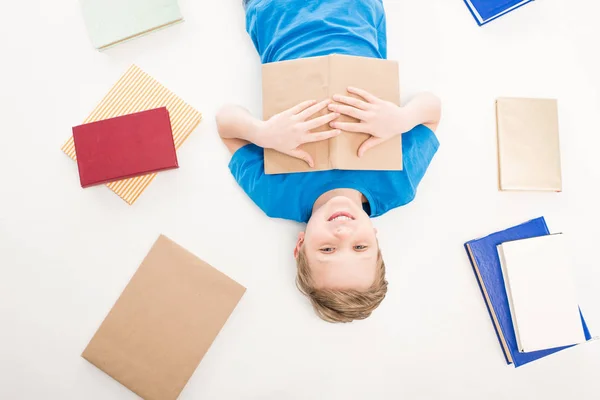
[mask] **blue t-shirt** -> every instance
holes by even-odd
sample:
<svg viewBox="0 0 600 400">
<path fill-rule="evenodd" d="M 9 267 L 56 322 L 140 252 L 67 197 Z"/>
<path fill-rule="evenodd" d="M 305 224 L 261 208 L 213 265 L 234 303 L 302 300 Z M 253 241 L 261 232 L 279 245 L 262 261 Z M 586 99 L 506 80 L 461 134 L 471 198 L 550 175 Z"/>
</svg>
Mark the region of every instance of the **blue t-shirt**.
<svg viewBox="0 0 600 400">
<path fill-rule="evenodd" d="M 338 188 L 349 188 L 357 190 L 363 194 L 368 202 L 365 209 L 371 217 L 379 216 L 392 209 L 409 203 L 415 196 L 417 187 L 439 146 L 439 142 L 432 131 L 421 124 L 402 136 L 403 158 L 403 171 L 368 171 L 334 170 L 303 173 L 264 175 L 264 150 L 253 144 L 246 145 L 233 155 L 229 165 L 230 170 L 237 182 L 253 201 L 270 217 L 306 222 L 310 217 L 314 203 L 319 196 L 330 190 Z M 385 15 L 381 0 L 251 0 L 246 4 L 247 28 L 263 63 L 331 54 L 343 54 L 386 59 L 386 42 Z"/>
<path fill-rule="evenodd" d="M 253 201 L 270 217 L 287 219 L 306 223 L 311 215 L 313 205 L 319 196 L 330 190 L 338 188 L 349 188 L 357 190 L 363 194 L 369 203 L 366 210 L 371 217 L 379 216 L 392 209 L 409 203 L 415 196 L 417 187 L 423 177 L 428 166 L 439 146 L 438 142 L 433 132 L 422 124 L 402 135 L 403 161 L 404 170 L 400 171 L 361 171 L 333 170 L 301 173 L 266 175 L 264 171 L 264 158 L 263 149 L 253 144 L 245 145 L 233 155 L 229 165 L 230 170 L 238 183 Z"/>
<path fill-rule="evenodd" d="M 334 54 L 340 54 L 387 59 L 386 20 L 382 0 L 250 0 L 246 6 L 246 28 L 251 37 L 263 63 Z"/>
</svg>

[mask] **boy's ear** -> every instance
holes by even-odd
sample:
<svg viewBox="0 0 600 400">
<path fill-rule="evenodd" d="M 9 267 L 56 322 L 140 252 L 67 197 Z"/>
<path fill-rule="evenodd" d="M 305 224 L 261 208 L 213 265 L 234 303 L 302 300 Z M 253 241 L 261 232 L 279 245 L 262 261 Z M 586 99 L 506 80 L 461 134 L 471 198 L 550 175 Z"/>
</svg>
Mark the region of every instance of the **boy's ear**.
<svg viewBox="0 0 600 400">
<path fill-rule="evenodd" d="M 301 247 L 304 241 L 305 234 L 304 232 L 300 232 L 298 235 L 298 237 L 296 245 L 294 249 L 294 258 L 298 259 L 298 255 Z"/>
</svg>

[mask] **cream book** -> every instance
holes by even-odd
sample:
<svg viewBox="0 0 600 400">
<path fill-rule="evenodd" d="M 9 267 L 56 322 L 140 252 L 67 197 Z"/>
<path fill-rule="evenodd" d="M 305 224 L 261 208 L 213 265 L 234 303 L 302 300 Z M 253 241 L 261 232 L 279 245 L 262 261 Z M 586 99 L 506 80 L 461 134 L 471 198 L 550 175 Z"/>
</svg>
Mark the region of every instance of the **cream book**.
<svg viewBox="0 0 600 400">
<path fill-rule="evenodd" d="M 586 339 L 583 331 L 568 248 L 567 237 L 562 233 L 503 243 L 497 246 L 510 307 L 519 352 L 529 352 L 583 343 Z"/>
<path fill-rule="evenodd" d="M 559 136 L 557 101 L 553 99 L 499 98 L 496 102 L 497 132 L 499 172 L 499 190 L 544 191 L 562 192 L 562 181 Z"/>
<path fill-rule="evenodd" d="M 160 236 L 89 343 L 82 355 L 85 359 L 146 400 L 176 400 L 244 293 L 245 288 L 164 236 Z"/>
<path fill-rule="evenodd" d="M 384 100 L 400 105 L 398 64 L 394 61 L 371 58 L 340 55 L 325 56 L 270 63 L 263 65 L 263 116 L 265 120 L 306 100 L 323 100 L 339 94 L 355 97 L 346 91 L 349 86 L 361 88 Z M 303 161 L 270 149 L 265 149 L 265 174 L 304 172 L 335 169 L 358 170 L 402 170 L 402 147 L 400 134 L 393 138 L 371 149 L 360 158 L 357 154 L 360 145 L 371 136 L 364 133 L 341 132 L 342 134 L 329 140 L 305 144 L 300 147 L 311 155 L 316 166 L 312 169 Z M 340 116 L 337 121 L 346 122 L 359 122 L 347 116 Z M 328 125 L 312 131 L 317 132 L 331 129 Z M 314 117 L 325 115 L 327 109 Z"/>
<path fill-rule="evenodd" d="M 183 21 L 177 0 L 80 0 L 83 15 L 92 43 L 99 51 Z"/>
</svg>

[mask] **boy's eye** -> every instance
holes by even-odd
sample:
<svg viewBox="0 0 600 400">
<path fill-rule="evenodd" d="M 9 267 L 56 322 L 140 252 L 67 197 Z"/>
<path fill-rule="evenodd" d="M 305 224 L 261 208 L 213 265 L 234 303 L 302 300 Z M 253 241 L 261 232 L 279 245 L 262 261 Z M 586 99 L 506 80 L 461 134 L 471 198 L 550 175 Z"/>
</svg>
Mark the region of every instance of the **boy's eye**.
<svg viewBox="0 0 600 400">
<path fill-rule="evenodd" d="M 354 246 L 354 249 L 358 251 L 362 251 L 367 249 L 367 246 L 365 245 L 358 245 Z"/>
<path fill-rule="evenodd" d="M 320 251 L 324 253 L 329 253 L 333 252 L 334 249 L 331 247 L 323 247 L 325 248 L 321 248 Z"/>
</svg>

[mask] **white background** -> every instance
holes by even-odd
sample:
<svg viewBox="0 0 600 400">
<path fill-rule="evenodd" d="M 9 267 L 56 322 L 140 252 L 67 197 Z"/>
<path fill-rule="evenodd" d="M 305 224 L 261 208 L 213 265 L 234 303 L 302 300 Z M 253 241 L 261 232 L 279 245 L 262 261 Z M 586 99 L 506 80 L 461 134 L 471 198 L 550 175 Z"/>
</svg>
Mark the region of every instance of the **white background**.
<svg viewBox="0 0 600 400">
<path fill-rule="evenodd" d="M 576 241 L 575 268 L 581 306 L 594 334 L 600 335 L 600 270 L 597 258 L 600 190 L 599 137 L 600 76 L 598 6 L 595 0 L 539 0 L 480 29 L 461 0 L 387 0 L 389 57 L 400 61 L 403 101 L 422 89 L 436 92 L 443 100 L 443 121 L 438 131 L 442 145 L 413 203 L 375 220 L 388 270 L 389 296 L 367 321 L 343 325 L 322 323 L 294 287 L 295 265 L 291 255 L 299 224 L 266 218 L 239 189 L 227 170 L 228 155 L 215 134 L 214 113 L 223 102 L 238 102 L 260 115 L 260 64 L 245 30 L 241 0 L 179 1 L 187 22 L 101 53 L 92 49 L 76 0 L 3 2 L 0 29 L 0 122 L 0 399 L 133 399 L 137 397 L 79 356 L 158 235 L 163 233 L 249 288 L 246 294 L 184 390 L 180 399 L 599 399 L 600 342 L 581 345 L 518 369 L 506 365 L 472 270 L 462 245 L 466 241 L 544 214 L 552 230 L 568 232 Z M 105 187 L 80 189 L 76 165 L 59 150 L 73 126 L 79 124 L 129 65 L 135 63 L 205 114 L 203 122 L 178 153 L 181 169 L 160 174 L 135 205 L 130 207 Z M 497 187 L 494 99 L 499 96 L 553 97 L 559 100 L 564 193 L 499 193 Z"/>
</svg>

